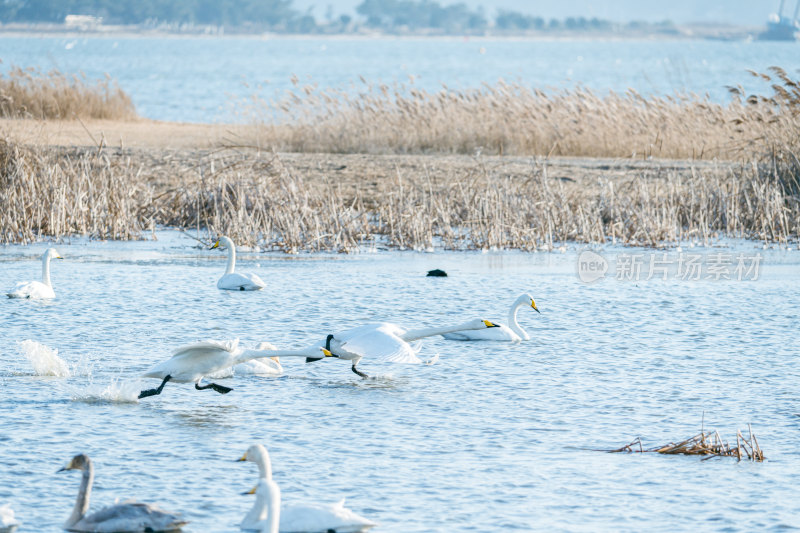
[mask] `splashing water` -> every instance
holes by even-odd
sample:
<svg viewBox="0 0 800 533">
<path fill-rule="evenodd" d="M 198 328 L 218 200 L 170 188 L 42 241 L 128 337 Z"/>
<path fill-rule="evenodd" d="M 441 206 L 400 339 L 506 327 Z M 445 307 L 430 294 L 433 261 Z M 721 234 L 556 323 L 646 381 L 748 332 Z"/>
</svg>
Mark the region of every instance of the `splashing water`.
<svg viewBox="0 0 800 533">
<path fill-rule="evenodd" d="M 32 340 L 25 340 L 20 343 L 24 355 L 33 367 L 34 375 L 41 376 L 70 377 L 71 374 L 66 362 L 57 355 L 58 351 Z"/>
<path fill-rule="evenodd" d="M 139 380 L 123 381 L 119 377 L 115 377 L 107 384 L 95 384 L 90 381 L 87 385 L 80 388 L 73 386 L 69 387 L 70 395 L 72 400 L 89 403 L 103 402 L 120 403 L 138 403 L 138 397 L 142 389 L 142 385 Z"/>
</svg>

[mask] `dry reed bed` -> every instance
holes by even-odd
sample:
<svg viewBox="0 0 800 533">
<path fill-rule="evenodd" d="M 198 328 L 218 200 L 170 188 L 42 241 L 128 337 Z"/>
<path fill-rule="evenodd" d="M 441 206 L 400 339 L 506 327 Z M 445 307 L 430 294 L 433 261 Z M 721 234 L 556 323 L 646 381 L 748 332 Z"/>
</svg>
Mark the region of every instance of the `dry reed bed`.
<svg viewBox="0 0 800 533">
<path fill-rule="evenodd" d="M 739 461 L 745 459 L 756 462 L 764 462 L 764 454 L 759 445 L 756 437 L 752 432 L 752 428 L 749 427 L 749 439 L 745 438 L 740 431 L 737 431 L 735 447 L 730 445 L 722 439 L 717 431 L 709 432 L 704 431 L 690 438 L 677 443 L 673 443 L 644 450 L 640 437 L 627 445 L 615 450 L 609 450 L 610 453 L 656 453 L 668 455 L 681 455 L 704 456 L 703 461 L 716 457 L 735 457 Z"/>
<path fill-rule="evenodd" d="M 171 166 L 157 159 L 147 162 L 113 150 L 74 150 L 23 146 L 0 141 L 0 242 L 28 242 L 42 238 L 81 234 L 99 238 L 128 239 L 159 225 L 228 234 L 242 244 L 291 252 L 328 250 L 352 251 L 365 246 L 462 249 L 511 248 L 525 250 L 549 249 L 564 241 L 656 246 L 690 240 L 705 242 L 720 235 L 784 242 L 795 241 L 800 233 L 800 201 L 768 167 L 756 165 L 705 167 L 686 172 L 664 169 L 626 178 L 565 181 L 549 176 L 546 160 L 532 161 L 526 175 L 510 177 L 476 157 L 473 167 L 433 179 L 423 172 L 405 176 L 402 172 L 367 189 L 356 183 L 347 188 L 332 178 L 308 180 L 276 154 L 227 151 L 202 155 L 186 154 Z"/>
<path fill-rule="evenodd" d="M 33 68 L 23 69 L 15 66 L 4 74 L 0 74 L 0 117 L 15 118 L 56 119 L 94 118 L 103 119 L 131 119 L 136 117 L 135 108 L 129 96 L 124 92 L 109 78 L 93 81 L 88 80 L 82 75 L 69 75 L 55 70 L 45 73 Z"/>
<path fill-rule="evenodd" d="M 446 88 L 433 93 L 408 85 L 370 85 L 343 90 L 321 90 L 312 85 L 298 86 L 296 92 L 276 101 L 254 99 L 247 107 L 259 127 L 254 142 L 277 151 L 345 153 L 442 153 L 586 156 L 591 157 L 651 157 L 679 159 L 751 159 L 754 153 L 800 154 L 800 87 L 782 69 L 772 66 L 770 75 L 752 73 L 772 84 L 772 95 L 747 97 L 740 87 L 731 88 L 732 101 L 724 106 L 693 94 L 646 98 L 633 91 L 601 95 L 584 88 L 548 92 L 504 82 L 464 91 Z"/>
</svg>

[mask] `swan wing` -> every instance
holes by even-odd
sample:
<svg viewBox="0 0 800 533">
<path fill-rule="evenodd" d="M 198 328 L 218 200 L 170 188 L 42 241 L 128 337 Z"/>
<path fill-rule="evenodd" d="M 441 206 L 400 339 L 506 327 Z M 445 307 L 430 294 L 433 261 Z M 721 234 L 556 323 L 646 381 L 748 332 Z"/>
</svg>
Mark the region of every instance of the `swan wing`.
<svg viewBox="0 0 800 533">
<path fill-rule="evenodd" d="M 13 298 L 36 299 L 47 299 L 56 298 L 52 288 L 39 281 L 31 281 L 29 282 L 21 282 L 16 285 L 12 291 L 8 293 L 8 297 Z"/>
<path fill-rule="evenodd" d="M 235 361 L 235 356 L 238 351 L 238 339 L 230 341 L 205 341 L 184 346 L 177 349 L 171 358 L 150 368 L 143 376 L 154 378 L 164 378 L 168 373 L 175 381 L 182 382 L 195 381 L 201 377 L 220 371 L 232 365 Z"/>
<path fill-rule="evenodd" d="M 178 357 L 200 353 L 208 352 L 209 353 L 222 350 L 231 353 L 237 350 L 239 342 L 239 338 L 226 341 L 208 340 L 182 346 L 176 349 L 173 353 L 172 357 Z"/>
<path fill-rule="evenodd" d="M 401 363 L 421 363 L 413 347 L 395 335 L 379 328 L 354 337 L 342 344 L 340 349 L 375 361 Z"/>
<path fill-rule="evenodd" d="M 293 504 L 283 505 L 281 509 L 279 530 L 284 533 L 327 531 L 334 530 L 339 533 L 357 532 L 378 525 L 344 507 L 344 499 L 335 504 L 319 504 L 315 503 L 303 504 Z"/>
<path fill-rule="evenodd" d="M 135 502 L 127 502 L 107 507 L 85 517 L 71 527 L 69 531 L 89 531 L 98 533 L 129 532 L 142 533 L 146 531 L 178 531 L 188 522 L 181 518 L 181 514 L 168 512 L 154 505 Z"/>
<path fill-rule="evenodd" d="M 235 273 L 223 275 L 218 281 L 217 286 L 219 289 L 232 290 L 242 290 L 251 291 L 263 289 L 266 285 L 261 278 L 254 274 L 233 272 Z"/>
</svg>

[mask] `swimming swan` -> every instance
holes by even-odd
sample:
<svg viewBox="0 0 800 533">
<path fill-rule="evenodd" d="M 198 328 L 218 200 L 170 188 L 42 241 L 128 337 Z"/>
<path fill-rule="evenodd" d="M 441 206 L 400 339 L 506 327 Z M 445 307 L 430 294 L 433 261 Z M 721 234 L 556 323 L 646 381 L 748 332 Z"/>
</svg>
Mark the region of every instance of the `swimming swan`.
<svg viewBox="0 0 800 533">
<path fill-rule="evenodd" d="M 9 504 L 7 503 L 0 506 L 0 533 L 13 533 L 22 524 L 17 520 L 15 518 L 14 513 Z"/>
<path fill-rule="evenodd" d="M 238 339 L 226 342 L 214 341 L 206 341 L 184 346 L 176 350 L 171 358 L 154 366 L 144 373 L 142 377 L 163 379 L 161 385 L 157 388 L 140 391 L 139 399 L 160 394 L 168 381 L 174 381 L 180 383 L 195 383 L 196 390 L 212 389 L 219 393 L 224 394 L 229 392 L 233 389 L 214 383 L 210 383 L 201 386 L 200 382 L 205 377 L 211 376 L 230 367 L 252 360 L 267 357 L 294 356 L 307 357 L 319 354 L 321 348 L 313 347 L 306 350 L 294 351 L 246 349 L 238 347 Z"/>
<path fill-rule="evenodd" d="M 510 327 L 500 324 L 496 328 L 474 331 L 465 331 L 449 333 L 443 335 L 445 339 L 466 341 L 483 340 L 512 341 L 517 342 L 523 340 L 530 340 L 530 335 L 517 323 L 517 315 L 518 311 L 521 307 L 530 306 L 539 313 L 539 311 L 532 297 L 528 294 L 521 294 L 514 302 L 510 308 L 508 318 Z"/>
<path fill-rule="evenodd" d="M 96 512 L 86 516 L 94 477 L 93 466 L 88 456 L 80 454 L 73 457 L 69 464 L 58 471 L 79 470 L 83 471 L 82 479 L 76 503 L 72 513 L 63 526 L 65 530 L 75 532 L 91 532 L 95 533 L 118 532 L 132 533 L 162 531 L 166 532 L 179 531 L 187 522 L 178 514 L 165 511 L 156 506 L 130 500 L 104 508 Z"/>
<path fill-rule="evenodd" d="M 259 444 L 250 446 L 240 461 L 255 462 L 259 468 L 259 481 L 257 486 L 246 494 L 256 494 L 257 500 L 240 525 L 242 530 L 265 533 L 314 532 L 323 532 L 334 531 L 338 533 L 358 532 L 376 526 L 374 522 L 360 516 L 344 507 L 344 499 L 334 504 L 321 504 L 317 503 L 281 505 L 280 489 L 272 478 L 271 462 L 265 446 Z"/>
<path fill-rule="evenodd" d="M 42 281 L 19 282 L 12 291 L 7 294 L 9 298 L 44 299 L 52 299 L 56 297 L 52 287 L 50 277 L 50 258 L 63 259 L 55 248 L 49 248 L 42 256 Z"/>
<path fill-rule="evenodd" d="M 263 289 L 266 285 L 256 274 L 243 274 L 234 272 L 236 259 L 235 245 L 229 237 L 222 236 L 210 247 L 213 249 L 220 247 L 228 249 L 228 260 L 225 273 L 219 280 L 217 284 L 217 288 L 226 290 L 251 291 Z"/>
<path fill-rule="evenodd" d="M 416 350 L 408 343 L 427 337 L 455 332 L 474 330 L 482 330 L 499 327 L 495 324 L 481 319 L 475 319 L 458 325 L 410 330 L 392 323 L 379 323 L 367 324 L 327 336 L 325 340 L 313 346 L 324 346 L 323 355 L 352 361 L 351 371 L 366 379 L 368 375 L 358 370 L 356 366 L 361 359 L 366 356 L 373 360 L 402 363 L 420 363 Z M 321 356 L 307 358 L 307 362 L 319 361 Z"/>
</svg>

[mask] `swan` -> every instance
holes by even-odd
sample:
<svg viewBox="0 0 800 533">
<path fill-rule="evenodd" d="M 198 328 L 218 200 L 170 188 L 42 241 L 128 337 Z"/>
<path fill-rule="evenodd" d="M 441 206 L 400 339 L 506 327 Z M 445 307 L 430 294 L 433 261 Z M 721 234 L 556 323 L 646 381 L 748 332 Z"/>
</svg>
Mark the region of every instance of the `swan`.
<svg viewBox="0 0 800 533">
<path fill-rule="evenodd" d="M 517 314 L 520 308 L 528 306 L 540 313 L 532 297 L 528 294 L 521 294 L 514 302 L 510 308 L 508 317 L 509 321 L 509 326 L 497 324 L 497 328 L 473 331 L 464 331 L 447 333 L 442 336 L 447 339 L 467 341 L 482 340 L 512 341 L 517 342 L 524 340 L 530 340 L 530 335 L 517 323 Z"/>
<path fill-rule="evenodd" d="M 77 499 L 72 513 L 63 526 L 65 530 L 75 532 L 123 532 L 130 533 L 162 531 L 166 532 L 179 531 L 187 522 L 178 514 L 165 511 L 156 506 L 130 500 L 104 508 L 86 517 L 94 475 L 92 462 L 86 454 L 80 454 L 73 457 L 69 463 L 58 471 L 79 470 L 83 472 L 82 479 Z"/>
<path fill-rule="evenodd" d="M 249 447 L 247 451 L 238 461 L 248 461 L 256 463 L 259 468 L 259 481 L 257 486 L 246 494 L 256 494 L 257 500 L 240 525 L 241 529 L 247 531 L 258 531 L 262 533 L 317 532 L 334 531 L 338 533 L 358 532 L 378 525 L 344 507 L 345 499 L 333 504 L 308 503 L 304 504 L 281 505 L 280 489 L 273 480 L 270 458 L 264 445 L 257 444 Z"/>
<path fill-rule="evenodd" d="M 214 249 L 220 247 L 228 249 L 228 260 L 225 273 L 219 280 L 217 284 L 217 288 L 226 290 L 251 291 L 263 289 L 266 285 L 256 274 L 243 274 L 234 272 L 236 259 L 236 255 L 235 246 L 232 240 L 225 236 L 221 236 L 210 249 Z"/>
<path fill-rule="evenodd" d="M 194 383 L 197 390 L 212 389 L 219 393 L 224 394 L 229 392 L 233 389 L 214 383 L 200 385 L 201 379 L 214 375 L 230 367 L 252 360 L 268 357 L 293 356 L 308 357 L 319 354 L 321 349 L 317 347 L 311 347 L 305 350 L 294 351 L 246 349 L 238 347 L 239 341 L 236 339 L 232 341 L 205 341 L 184 346 L 177 349 L 173 354 L 171 358 L 152 367 L 144 373 L 142 377 L 163 379 L 160 387 L 141 391 L 138 398 L 142 398 L 160 394 L 168 381 L 174 381 L 180 383 Z"/>
<path fill-rule="evenodd" d="M 13 533 L 22 524 L 17 520 L 15 518 L 14 513 L 9 504 L 7 503 L 0 506 L 0 533 Z"/>
<path fill-rule="evenodd" d="M 42 256 L 42 281 L 19 282 L 12 291 L 7 294 L 9 298 L 44 299 L 52 299 L 56 297 L 52 287 L 50 277 L 50 262 L 51 258 L 62 259 L 55 248 L 49 248 Z"/>
<path fill-rule="evenodd" d="M 366 324 L 338 333 L 328 335 L 325 340 L 312 346 L 324 347 L 323 354 L 327 357 L 334 357 L 352 361 L 351 371 L 364 378 L 370 377 L 357 369 L 357 365 L 364 356 L 383 361 L 402 363 L 417 363 L 421 362 L 417 355 L 417 350 L 408 343 L 427 337 L 462 331 L 481 330 L 499 327 L 492 322 L 480 319 L 474 319 L 458 325 L 410 330 L 392 323 L 376 323 Z M 307 357 L 306 362 L 313 362 L 323 359 L 318 356 Z"/>
<path fill-rule="evenodd" d="M 206 377 L 213 379 L 229 378 L 238 375 L 273 376 L 282 375 L 283 369 L 278 357 L 263 357 L 243 362 L 210 375 Z M 279 350 L 275 346 L 268 342 L 262 342 L 255 348 L 258 350 Z"/>
</svg>

